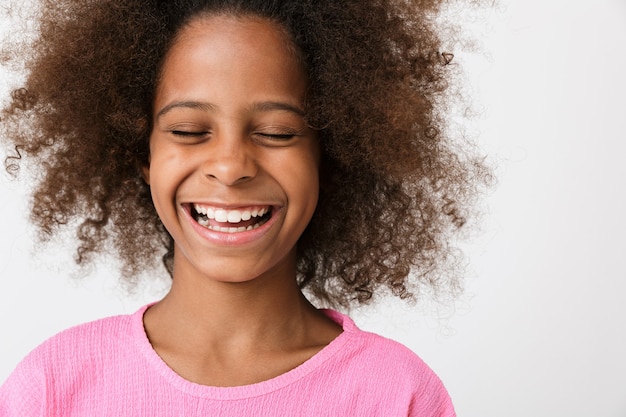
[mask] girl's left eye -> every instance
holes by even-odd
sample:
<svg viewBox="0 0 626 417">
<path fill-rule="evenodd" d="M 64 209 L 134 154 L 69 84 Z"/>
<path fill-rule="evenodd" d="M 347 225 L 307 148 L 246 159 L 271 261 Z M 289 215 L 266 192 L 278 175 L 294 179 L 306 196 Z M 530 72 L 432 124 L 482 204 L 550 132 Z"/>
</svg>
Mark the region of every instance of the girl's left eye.
<svg viewBox="0 0 626 417">
<path fill-rule="evenodd" d="M 286 147 L 292 145 L 294 140 L 298 135 L 293 133 L 286 134 L 270 133 L 255 133 L 253 136 L 254 139 L 259 145 L 267 147 Z"/>
<path fill-rule="evenodd" d="M 295 134 L 290 134 L 292 133 L 287 134 L 283 134 L 263 133 L 258 133 L 256 134 L 262 138 L 265 138 L 273 140 L 283 141 L 291 139 L 297 135 Z"/>
<path fill-rule="evenodd" d="M 295 128 L 278 126 L 274 127 L 267 126 L 264 128 L 260 128 L 251 132 L 253 138 L 263 145 L 270 146 L 285 146 L 289 145 L 297 138 L 303 135 L 303 130 Z"/>
</svg>

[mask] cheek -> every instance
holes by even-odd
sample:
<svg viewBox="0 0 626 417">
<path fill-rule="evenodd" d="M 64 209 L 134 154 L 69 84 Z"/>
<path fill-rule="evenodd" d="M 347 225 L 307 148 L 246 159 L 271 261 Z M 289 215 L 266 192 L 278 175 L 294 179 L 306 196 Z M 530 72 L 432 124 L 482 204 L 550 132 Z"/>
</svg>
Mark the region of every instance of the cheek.
<svg viewBox="0 0 626 417">
<path fill-rule="evenodd" d="M 291 166 L 290 173 L 286 178 L 289 182 L 289 189 L 291 193 L 292 204 L 296 202 L 292 200 L 298 200 L 298 204 L 301 205 L 307 216 L 311 216 L 317 204 L 319 193 L 319 169 L 317 160 L 311 159 L 307 159 L 299 161 Z"/>
<path fill-rule="evenodd" d="M 152 153 L 149 169 L 144 175 L 147 179 L 151 192 L 153 203 L 160 217 L 163 217 L 164 212 L 175 198 L 177 186 L 181 181 L 180 180 L 185 174 L 182 169 L 182 164 L 178 163 L 179 159 L 175 156 L 162 150 L 158 150 Z"/>
</svg>

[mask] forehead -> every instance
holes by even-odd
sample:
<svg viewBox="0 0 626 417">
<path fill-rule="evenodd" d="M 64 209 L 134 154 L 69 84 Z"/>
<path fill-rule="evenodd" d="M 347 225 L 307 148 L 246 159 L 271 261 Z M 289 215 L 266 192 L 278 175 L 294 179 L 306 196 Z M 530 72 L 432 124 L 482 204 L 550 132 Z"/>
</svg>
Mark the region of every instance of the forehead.
<svg viewBox="0 0 626 417">
<path fill-rule="evenodd" d="M 308 83 L 306 72 L 294 52 L 295 48 L 286 30 L 276 22 L 263 18 L 246 16 L 216 15 L 197 17 L 181 28 L 165 58 L 156 90 L 156 101 L 194 98 L 203 96 L 218 99 L 227 95 L 252 99 L 290 96 L 298 102 L 302 102 Z"/>
<path fill-rule="evenodd" d="M 289 31 L 281 24 L 268 18 L 252 15 L 216 14 L 204 14 L 195 17 L 178 30 L 166 55 L 166 59 L 179 49 L 187 47 L 205 45 L 209 42 L 212 47 L 237 48 L 268 49 L 280 54 L 290 56 L 303 71 L 301 52 L 295 44 Z"/>
</svg>

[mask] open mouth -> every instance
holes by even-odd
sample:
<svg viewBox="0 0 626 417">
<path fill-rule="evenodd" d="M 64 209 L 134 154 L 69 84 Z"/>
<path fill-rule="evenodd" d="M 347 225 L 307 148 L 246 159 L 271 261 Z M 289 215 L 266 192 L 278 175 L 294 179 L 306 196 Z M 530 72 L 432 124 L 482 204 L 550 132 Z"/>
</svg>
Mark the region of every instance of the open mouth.
<svg viewBox="0 0 626 417">
<path fill-rule="evenodd" d="M 199 204 L 192 204 L 190 212 L 194 220 L 202 226 L 210 230 L 225 233 L 238 233 L 253 230 L 263 225 L 271 218 L 273 210 L 272 206 L 253 206 L 244 208 L 232 209 L 225 209 Z"/>
</svg>

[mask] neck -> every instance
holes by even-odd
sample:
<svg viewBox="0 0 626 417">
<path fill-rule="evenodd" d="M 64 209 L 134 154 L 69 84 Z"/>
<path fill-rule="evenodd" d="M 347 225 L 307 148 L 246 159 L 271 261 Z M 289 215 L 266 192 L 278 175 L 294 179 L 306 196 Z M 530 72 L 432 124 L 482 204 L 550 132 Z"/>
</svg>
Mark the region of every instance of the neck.
<svg viewBox="0 0 626 417">
<path fill-rule="evenodd" d="M 152 346 L 165 362 L 180 375 L 189 380 L 206 385 L 227 386 L 242 385 L 266 380 L 294 368 L 308 359 L 341 333 L 341 328 L 316 309 L 304 298 L 297 285 L 295 277 L 295 256 L 270 273 L 242 282 L 227 282 L 192 273 L 185 269 L 176 269 L 176 258 L 172 289 L 166 297 L 147 311 L 144 317 L 144 325 Z"/>
<path fill-rule="evenodd" d="M 146 328 L 152 339 L 163 344 L 168 344 L 164 337 L 174 340 L 184 340 L 189 348 L 205 349 L 210 346 L 217 348 L 234 344 L 238 346 L 265 346 L 270 349 L 274 346 L 283 346 L 288 342 L 296 343 L 307 336 L 307 325 L 314 321 L 320 321 L 321 314 L 305 299 L 297 285 L 295 277 L 295 260 L 286 263 L 278 270 L 245 282 L 230 282 L 216 281 L 203 276 L 178 269 L 175 261 L 173 284 L 171 290 L 164 299 L 148 310 L 145 319 Z"/>
</svg>

